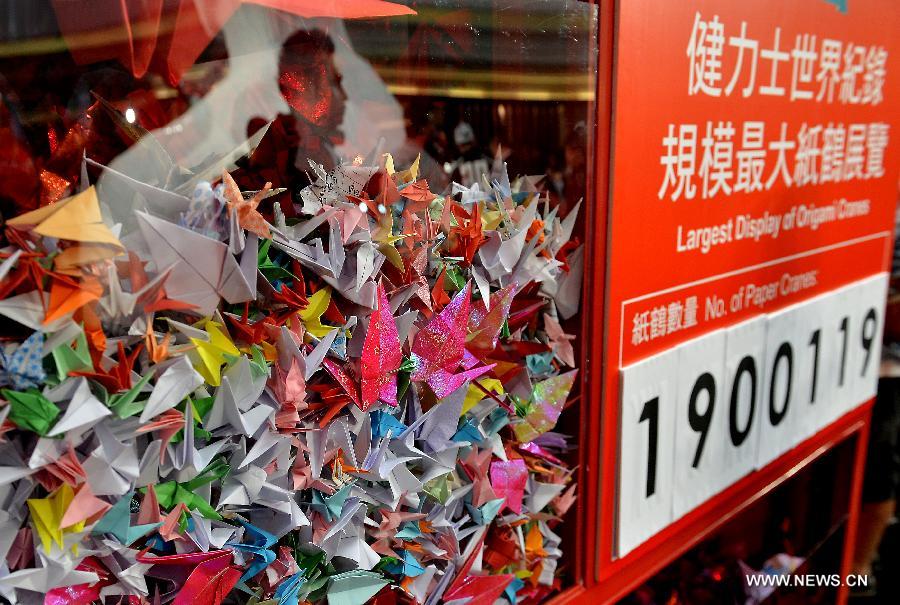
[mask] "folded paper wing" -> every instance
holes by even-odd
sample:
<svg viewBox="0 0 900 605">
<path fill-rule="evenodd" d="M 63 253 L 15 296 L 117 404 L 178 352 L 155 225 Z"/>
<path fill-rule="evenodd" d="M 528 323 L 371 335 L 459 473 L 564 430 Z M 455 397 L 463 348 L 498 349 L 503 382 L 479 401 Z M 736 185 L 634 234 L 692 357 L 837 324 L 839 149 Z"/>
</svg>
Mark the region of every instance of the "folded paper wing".
<svg viewBox="0 0 900 605">
<path fill-rule="evenodd" d="M 125 250 L 120 241 L 103 222 L 95 187 L 89 187 L 85 191 L 55 203 L 8 220 L 6 225 L 22 230 L 31 231 L 40 235 L 69 241 L 108 245 L 118 249 L 117 253 Z"/>
<path fill-rule="evenodd" d="M 169 297 L 195 305 L 201 314 L 210 315 L 214 312 L 221 298 L 233 304 L 249 301 L 255 297 L 256 271 L 256 248 L 245 251 L 253 261 L 239 264 L 226 244 L 141 211 L 137 213 L 140 228 L 158 269 L 163 270 L 171 266 L 173 270 L 165 285 Z"/>
<path fill-rule="evenodd" d="M 111 189 L 113 193 L 118 194 L 124 190 L 129 190 L 141 196 L 146 202 L 148 207 L 159 213 L 169 213 L 174 215 L 188 211 L 190 204 L 190 198 L 140 181 L 117 170 L 94 161 L 89 158 L 85 158 L 86 164 L 94 168 L 101 169 L 102 172 L 97 184 L 101 196 L 111 193 L 106 189 Z"/>
<path fill-rule="evenodd" d="M 378 288 L 378 308 L 371 314 L 361 359 L 361 410 L 366 411 L 379 400 L 396 407 L 397 403 L 397 372 L 402 362 L 402 352 L 397 329 L 384 288 L 381 284 Z"/>
</svg>

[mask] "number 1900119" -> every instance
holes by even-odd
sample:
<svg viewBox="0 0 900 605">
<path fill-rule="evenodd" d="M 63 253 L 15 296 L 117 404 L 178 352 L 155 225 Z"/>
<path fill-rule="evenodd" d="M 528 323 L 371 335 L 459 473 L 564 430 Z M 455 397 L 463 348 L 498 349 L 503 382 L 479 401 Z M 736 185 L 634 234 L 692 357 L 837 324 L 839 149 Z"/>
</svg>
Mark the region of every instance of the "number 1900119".
<svg viewBox="0 0 900 605">
<path fill-rule="evenodd" d="M 881 274 L 784 309 L 700 337 L 622 369 L 621 376 L 617 544 L 620 557 L 675 520 L 756 469 L 762 467 L 848 411 L 875 395 L 888 276 Z"/>
</svg>

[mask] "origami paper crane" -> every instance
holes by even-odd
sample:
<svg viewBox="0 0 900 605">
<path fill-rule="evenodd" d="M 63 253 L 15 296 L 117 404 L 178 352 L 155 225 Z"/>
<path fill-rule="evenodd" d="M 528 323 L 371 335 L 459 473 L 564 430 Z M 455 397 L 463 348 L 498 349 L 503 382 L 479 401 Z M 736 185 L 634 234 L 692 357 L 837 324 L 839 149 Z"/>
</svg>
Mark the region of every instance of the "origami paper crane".
<svg viewBox="0 0 900 605">
<path fill-rule="evenodd" d="M 24 390 L 30 388 L 38 388 L 46 377 L 42 364 L 44 341 L 42 332 L 35 332 L 18 346 L 6 347 L 6 349 L 15 349 L 11 352 L 7 352 L 4 348 L 0 348 L 0 385 L 5 386 L 9 385 L 18 390 Z"/>
<path fill-rule="evenodd" d="M 152 393 L 145 406 L 140 418 L 141 422 L 146 422 L 152 418 L 174 407 L 203 383 L 203 378 L 192 366 L 187 357 L 179 357 L 176 361 L 163 371 L 157 380 Z"/>
<path fill-rule="evenodd" d="M 342 509 L 351 489 L 349 485 L 342 488 L 330 496 L 323 496 L 318 490 L 314 490 L 312 494 L 313 499 L 311 509 L 316 511 L 323 515 L 330 521 L 337 519 L 340 515 Z"/>
<path fill-rule="evenodd" d="M 43 324 L 50 324 L 57 320 L 70 316 L 90 303 L 99 300 L 102 290 L 99 283 L 93 277 L 86 277 L 79 282 L 57 274 L 51 274 L 51 286 Z"/>
<path fill-rule="evenodd" d="M 52 494 L 45 498 L 27 500 L 28 506 L 34 522 L 34 528 L 40 538 L 42 546 L 45 551 L 50 551 L 52 543 L 64 549 L 63 534 L 67 532 L 77 532 L 82 530 L 84 526 L 83 521 L 74 523 L 69 526 L 63 526 L 62 521 L 74 497 L 73 489 L 68 484 L 64 484 Z"/>
<path fill-rule="evenodd" d="M 172 464 L 176 469 L 184 471 L 192 470 L 198 474 L 208 467 L 217 454 L 225 447 L 225 440 L 221 440 L 210 443 L 204 447 L 198 449 L 195 444 L 194 434 L 195 430 L 195 417 L 196 409 L 190 402 L 185 406 L 182 438 L 179 444 L 169 449 L 174 449 L 172 456 Z"/>
<path fill-rule="evenodd" d="M 5 221 L 8 226 L 43 236 L 74 242 L 81 244 L 64 250 L 55 259 L 55 263 L 70 266 L 111 258 L 123 253 L 124 248 L 120 241 L 104 223 L 100 211 L 95 188 L 90 187 L 81 193 L 58 202 Z"/>
<path fill-rule="evenodd" d="M 44 350 L 49 350 L 57 369 L 57 378 L 61 383 L 73 372 L 82 371 L 89 372 L 93 370 L 93 360 L 84 329 L 71 322 L 65 329 L 53 334 L 44 345 Z"/>
<path fill-rule="evenodd" d="M 522 510 L 522 502 L 528 478 L 527 468 L 523 459 L 504 461 L 496 461 L 491 463 L 490 472 L 491 483 L 494 491 L 497 495 L 505 499 L 505 506 L 515 513 L 520 514 Z"/>
<path fill-rule="evenodd" d="M 279 605 L 298 605 L 299 601 L 299 592 L 302 586 L 306 581 L 305 572 L 302 571 L 291 575 L 284 579 L 278 586 L 274 595 L 275 599 L 278 599 Z"/>
<path fill-rule="evenodd" d="M 137 560 L 154 566 L 147 575 L 168 577 L 170 573 L 181 575 L 187 573 L 187 577 L 172 604 L 180 605 L 220 605 L 240 578 L 240 570 L 234 566 L 231 551 L 219 550 L 156 557 L 138 556 Z M 175 568 L 175 572 L 167 572 L 163 575 L 159 568 Z"/>
<path fill-rule="evenodd" d="M 331 288 L 325 288 L 316 292 L 309 297 L 308 306 L 299 313 L 300 317 L 304 322 L 305 327 L 310 333 L 319 338 L 323 338 L 334 330 L 334 326 L 323 325 L 321 321 L 322 317 L 329 307 L 331 300 Z"/>
<path fill-rule="evenodd" d="M 400 367 L 402 360 L 402 353 L 398 333 L 386 294 L 383 286 L 378 286 L 378 309 L 371 314 L 361 359 L 361 410 L 366 411 L 379 400 L 393 406 L 397 406 L 397 381 L 396 372 Z"/>
<path fill-rule="evenodd" d="M 42 435 L 47 435 L 60 412 L 59 408 L 38 391 L 33 389 L 26 391 L 13 391 L 4 389 L 0 392 L 9 403 L 11 409 L 7 418 L 20 427 Z"/>
<path fill-rule="evenodd" d="M 131 525 L 131 503 L 135 492 L 130 491 L 119 499 L 93 527 L 91 532 L 98 535 L 111 534 L 124 545 L 129 545 L 163 524 L 159 522 L 139 525 Z"/>
<path fill-rule="evenodd" d="M 522 442 L 529 442 L 555 426 L 574 382 L 578 370 L 573 370 L 564 374 L 550 378 L 535 385 L 533 390 L 534 408 L 521 422 L 514 424 L 513 429 L 518 439 Z"/>
<path fill-rule="evenodd" d="M 545 330 L 551 345 L 554 349 L 556 356 L 569 367 L 575 367 L 575 357 L 573 347 L 571 343 L 575 338 L 575 336 L 564 332 L 558 321 L 557 321 L 545 313 L 544 318 Z"/>
<path fill-rule="evenodd" d="M 482 355 L 489 353 L 495 349 L 503 325 L 507 318 L 517 289 L 516 284 L 511 284 L 472 305 L 468 318 L 468 334 L 466 338 L 466 346 L 469 350 Z"/>
<path fill-rule="evenodd" d="M 237 216 L 239 226 L 265 239 L 271 238 L 271 233 L 269 225 L 257 209 L 259 204 L 271 188 L 271 183 L 267 182 L 263 189 L 255 194 L 249 199 L 244 199 L 239 188 L 230 174 L 226 171 L 222 175 L 223 184 L 225 189 L 225 196 L 228 202 L 228 210 Z"/>
<path fill-rule="evenodd" d="M 227 370 L 223 376 L 221 386 L 217 389 L 213 406 L 204 424 L 210 431 L 229 424 L 243 434 L 254 435 L 263 424 L 274 412 L 273 408 L 263 403 L 257 403 L 266 385 L 266 376 L 254 376 L 250 362 L 243 356 L 238 362 Z"/>
<path fill-rule="evenodd" d="M 141 268 L 130 276 L 130 281 L 133 291 L 129 292 L 123 290 L 121 280 L 115 267 L 110 265 L 107 272 L 108 289 L 98 300 L 99 306 L 103 314 L 110 319 L 125 326 L 135 325 L 139 315 L 152 311 L 173 309 L 188 310 L 193 306 L 176 301 L 164 301 L 162 292 L 163 286 L 171 272 L 167 270 L 161 272 L 152 279 L 141 285 L 141 281 L 146 279 L 146 275 Z M 129 263 L 140 267 L 140 261 L 132 254 Z"/>
<path fill-rule="evenodd" d="M 92 490 L 98 496 L 111 495 L 122 496 L 130 490 L 133 482 L 139 475 L 139 463 L 133 443 L 119 440 L 109 429 L 101 423 L 92 428 L 97 441 L 98 445 L 82 463 Z"/>
<path fill-rule="evenodd" d="M 51 437 L 67 433 L 74 434 L 84 431 L 112 413 L 109 408 L 93 395 L 86 379 L 81 378 L 74 381 L 75 389 L 61 418 L 57 420 L 52 429 L 47 434 Z"/>
<path fill-rule="evenodd" d="M 219 386 L 221 382 L 221 367 L 227 363 L 229 358 L 236 358 L 240 356 L 240 352 L 225 332 L 223 332 L 219 324 L 211 321 L 205 321 L 205 330 L 208 336 L 206 339 L 198 338 L 190 338 L 190 342 L 195 346 L 194 353 L 197 359 L 194 367 L 209 386 Z"/>
<path fill-rule="evenodd" d="M 161 270 L 172 268 L 170 276 L 166 281 L 166 289 L 170 296 L 194 305 L 201 315 L 211 315 L 222 297 L 229 303 L 243 303 L 253 298 L 257 271 L 256 250 L 245 249 L 240 264 L 230 252 L 226 244 L 140 211 L 136 211 L 138 223 L 157 268 Z"/>
<path fill-rule="evenodd" d="M 461 599 L 469 599 L 467 603 L 478 605 L 491 605 L 498 599 L 508 585 L 514 580 L 515 576 L 510 574 L 481 576 L 475 575 L 470 575 L 470 571 L 483 546 L 484 540 L 484 534 L 475 544 L 471 553 L 457 572 L 455 579 L 447 588 L 443 595 L 444 601 L 455 601 Z"/>
<path fill-rule="evenodd" d="M 253 555 L 253 560 L 239 580 L 243 582 L 259 573 L 275 560 L 276 554 L 270 549 L 276 542 L 275 536 L 248 523 L 241 519 L 237 519 L 244 528 L 244 535 L 245 541 L 238 543 L 227 543 L 233 548 Z"/>
<path fill-rule="evenodd" d="M 412 347 L 412 355 L 414 369 L 411 375 L 412 380 L 425 381 L 438 397 L 445 397 L 468 380 L 474 379 L 490 370 L 492 366 L 485 366 L 456 373 L 463 360 L 466 318 L 469 310 L 471 285 L 467 284 L 465 288 L 453 298 L 440 314 L 435 315 L 418 333 Z"/>
</svg>

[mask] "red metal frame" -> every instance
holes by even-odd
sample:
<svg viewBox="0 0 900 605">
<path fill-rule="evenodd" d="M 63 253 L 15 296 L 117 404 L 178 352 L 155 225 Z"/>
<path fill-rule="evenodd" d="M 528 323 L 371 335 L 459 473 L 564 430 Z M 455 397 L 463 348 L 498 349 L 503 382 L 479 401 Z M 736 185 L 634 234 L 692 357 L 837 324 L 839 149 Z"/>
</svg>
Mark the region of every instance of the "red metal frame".
<svg viewBox="0 0 900 605">
<path fill-rule="evenodd" d="M 765 467 L 747 476 L 676 522 L 621 559 L 613 559 L 615 472 L 617 443 L 618 401 L 602 399 L 607 361 L 603 345 L 609 311 L 604 290 L 607 271 L 608 217 L 611 168 L 616 30 L 616 2 L 600 2 L 598 24 L 598 70 L 596 104 L 596 128 L 594 136 L 595 165 L 593 203 L 587 209 L 588 239 L 585 258 L 584 315 L 581 346 L 583 363 L 581 410 L 582 418 L 580 439 L 579 496 L 576 521 L 580 528 L 572 562 L 579 582 L 555 597 L 552 605 L 575 603 L 612 603 L 626 595 L 742 511 L 837 445 L 852 437 L 856 438 L 847 525 L 840 574 L 849 572 L 855 537 L 872 402 L 867 402 L 809 438 Z M 838 602 L 844 603 L 848 595 L 847 588 L 841 587 Z"/>
<path fill-rule="evenodd" d="M 580 411 L 585 421 L 581 423 L 579 479 L 578 522 L 584 531 L 578 533 L 579 538 L 576 547 L 576 566 L 578 577 L 585 586 L 593 585 L 594 554 L 597 550 L 595 542 L 599 520 L 598 483 L 602 471 L 600 454 L 601 408 L 600 391 L 594 387 L 602 380 L 603 335 L 607 316 L 605 298 L 608 201 L 611 163 L 612 127 L 614 32 L 615 14 L 612 2 L 598 2 L 597 40 L 599 45 L 597 59 L 598 74 L 595 98 L 594 171 L 593 204 L 588 205 L 586 216 L 588 226 L 585 259 L 585 284 L 583 290 L 583 321 L 581 345 L 582 373 L 582 395 Z"/>
<path fill-rule="evenodd" d="M 808 439 L 766 467 L 751 474 L 696 509 L 646 542 L 624 558 L 614 561 L 609 557 L 599 557 L 601 575 L 597 584 L 591 589 L 583 593 L 584 602 L 597 603 L 610 603 L 622 598 L 679 556 L 713 533 L 726 522 L 806 467 L 817 458 L 848 438 L 856 437 L 853 466 L 853 481 L 850 487 L 850 500 L 841 574 L 848 574 L 859 509 L 859 502 L 872 402 L 869 401 Z M 842 587 L 838 602 L 843 603 L 847 596 L 846 587 Z M 603 527 L 611 529 L 611 520 L 603 519 Z"/>
</svg>

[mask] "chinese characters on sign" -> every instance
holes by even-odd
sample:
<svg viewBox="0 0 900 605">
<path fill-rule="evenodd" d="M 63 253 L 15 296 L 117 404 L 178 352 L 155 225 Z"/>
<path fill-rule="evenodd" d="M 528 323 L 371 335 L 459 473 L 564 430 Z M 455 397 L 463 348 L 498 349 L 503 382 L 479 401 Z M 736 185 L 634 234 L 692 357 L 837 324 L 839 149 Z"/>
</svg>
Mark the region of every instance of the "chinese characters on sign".
<svg viewBox="0 0 900 605">
<path fill-rule="evenodd" d="M 839 101 L 844 104 L 880 104 L 882 100 L 888 53 L 884 47 L 861 45 L 823 37 L 818 41 L 816 35 L 806 33 L 796 35 L 792 50 L 781 39 L 781 27 L 776 27 L 770 37 L 772 46 L 762 46 L 760 39 L 748 37 L 747 23 L 742 21 L 739 33 L 726 38 L 725 26 L 716 14 L 710 21 L 704 21 L 697 11 L 686 52 L 689 59 L 688 95 L 731 96 L 738 88 L 743 98 L 757 95 L 787 97 L 791 100 Z M 730 74 L 723 73 L 727 58 L 734 63 Z M 790 63 L 790 89 L 786 88 L 788 65 Z M 780 72 L 779 67 L 783 62 L 785 66 Z"/>
<path fill-rule="evenodd" d="M 697 325 L 697 315 L 698 301 L 696 296 L 688 296 L 683 302 L 679 301 L 672 302 L 667 305 L 659 305 L 648 311 L 636 312 L 632 319 L 633 324 L 632 331 L 632 344 L 636 345 Z"/>
<path fill-rule="evenodd" d="M 767 143 L 763 121 L 748 121 L 741 124 L 739 145 L 735 145 L 737 130 L 731 121 L 706 122 L 704 133 L 698 144 L 699 129 L 697 124 L 669 124 L 667 133 L 662 140 L 664 151 L 659 163 L 666 168 L 657 196 L 661 199 L 668 197 L 671 201 L 696 198 L 698 192 L 703 199 L 742 192 L 748 193 L 770 189 L 780 180 L 787 187 L 883 177 L 884 173 L 884 153 L 888 143 L 889 125 L 883 122 L 845 124 L 832 122 L 810 126 L 803 121 L 794 137 L 788 136 L 788 123 L 782 122 L 777 137 Z"/>
<path fill-rule="evenodd" d="M 792 129 L 785 121 L 777 127 L 759 119 L 742 123 L 720 120 L 703 123 L 669 123 L 662 139 L 663 153 L 659 159 L 664 172 L 657 195 L 661 199 L 708 199 L 718 195 L 769 190 L 780 180 L 787 188 L 884 176 L 884 154 L 889 140 L 889 125 L 884 122 L 807 124 Z M 792 50 L 782 49 L 781 27 L 774 27 L 770 46 L 748 36 L 748 24 L 742 20 L 738 35 L 726 36 L 725 25 L 716 14 L 707 22 L 697 11 L 686 50 L 688 61 L 688 95 L 747 98 L 756 95 L 829 103 L 878 105 L 883 102 L 888 52 L 883 46 L 855 44 L 805 33 L 796 35 Z"/>
</svg>

